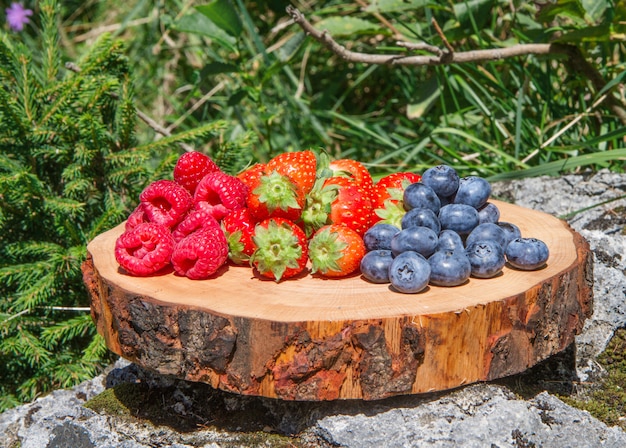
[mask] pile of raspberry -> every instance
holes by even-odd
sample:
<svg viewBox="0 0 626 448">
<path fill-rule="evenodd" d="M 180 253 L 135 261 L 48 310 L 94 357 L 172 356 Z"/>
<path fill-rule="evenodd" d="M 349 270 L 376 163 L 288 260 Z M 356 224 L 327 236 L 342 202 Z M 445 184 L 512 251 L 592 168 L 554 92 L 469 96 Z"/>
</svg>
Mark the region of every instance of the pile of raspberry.
<svg viewBox="0 0 626 448">
<path fill-rule="evenodd" d="M 172 269 L 178 274 L 193 279 L 206 279 L 215 274 L 227 261 L 229 253 L 228 241 L 220 223 L 225 216 L 233 211 L 245 208 L 248 188 L 240 179 L 224 172 L 207 156 L 199 152 L 187 152 L 179 158 L 174 169 L 173 180 L 159 180 L 152 183 L 141 192 L 139 204 L 126 221 L 124 233 L 116 240 L 115 257 L 120 266 L 130 274 L 137 276 L 149 276 Z"/>
</svg>

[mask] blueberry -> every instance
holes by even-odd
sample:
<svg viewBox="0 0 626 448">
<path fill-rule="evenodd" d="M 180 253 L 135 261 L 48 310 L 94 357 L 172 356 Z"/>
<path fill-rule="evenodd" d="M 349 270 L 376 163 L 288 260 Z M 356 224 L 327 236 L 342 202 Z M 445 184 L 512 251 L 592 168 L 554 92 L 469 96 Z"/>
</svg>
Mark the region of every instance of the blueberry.
<svg viewBox="0 0 626 448">
<path fill-rule="evenodd" d="M 494 240 L 504 249 L 507 244 L 507 238 L 504 230 L 496 224 L 492 223 L 483 223 L 474 228 L 471 233 L 467 237 L 465 243 L 468 246 L 475 242 L 483 240 Z"/>
<path fill-rule="evenodd" d="M 446 229 L 441 231 L 438 237 L 438 244 L 436 249 L 437 251 L 446 250 L 456 251 L 459 250 L 464 251 L 465 249 L 464 244 L 460 235 L 456 232 L 450 229 Z"/>
<path fill-rule="evenodd" d="M 423 172 L 421 182 L 429 187 L 441 198 L 446 198 L 455 194 L 458 188 L 460 178 L 456 171 L 451 167 L 447 165 L 440 165 L 438 166 L 432 167 Z"/>
<path fill-rule="evenodd" d="M 488 202 L 491 192 L 491 184 L 486 180 L 477 176 L 469 176 L 461 179 L 454 199 L 454 203 L 459 204 L 466 204 L 478 209 Z"/>
<path fill-rule="evenodd" d="M 402 230 L 393 237 L 391 241 L 391 250 L 394 256 L 397 256 L 406 251 L 413 251 L 418 253 L 427 258 L 435 251 L 438 241 L 437 233 L 427 227 L 419 226 L 405 229 Z"/>
<path fill-rule="evenodd" d="M 478 212 L 474 207 L 464 204 L 449 204 L 441 208 L 438 215 L 442 229 L 449 229 L 458 233 L 462 236 L 468 235 L 479 223 Z"/>
<path fill-rule="evenodd" d="M 549 250 L 546 244 L 541 240 L 534 238 L 514 238 L 508 245 L 505 252 L 507 260 L 511 266 L 518 269 L 525 270 L 535 270 L 540 268 L 545 265 L 549 257 Z"/>
<path fill-rule="evenodd" d="M 478 209 L 479 223 L 497 223 L 500 218 L 500 212 L 497 206 L 491 202 L 488 202 Z"/>
<path fill-rule="evenodd" d="M 404 209 L 409 210 L 415 208 L 425 208 L 430 209 L 437 214 L 441 206 L 440 200 L 436 193 L 428 186 L 420 182 L 409 184 L 405 189 L 403 195 L 403 199 Z"/>
<path fill-rule="evenodd" d="M 467 247 L 466 252 L 471 265 L 471 275 L 478 278 L 490 278 L 495 276 L 500 273 L 505 263 L 505 258 L 504 251 L 498 243 L 492 240 L 486 240 L 473 243 Z"/>
<path fill-rule="evenodd" d="M 505 250 L 507 244 L 514 239 L 521 237 L 521 232 L 518 226 L 512 223 L 508 222 L 501 221 L 496 224 L 504 230 L 506 237 L 506 245 L 504 246 Z"/>
<path fill-rule="evenodd" d="M 389 250 L 378 249 L 367 252 L 361 260 L 360 267 L 361 273 L 364 278 L 374 283 L 389 283 L 389 268 L 393 259 L 391 251 Z"/>
<path fill-rule="evenodd" d="M 434 253 L 428 260 L 431 268 L 430 283 L 439 286 L 457 286 L 462 284 L 470 277 L 471 271 L 471 264 L 466 254 L 460 251 L 442 250 Z"/>
<path fill-rule="evenodd" d="M 423 257 L 417 253 L 412 251 L 407 251 L 395 257 L 392 262 L 389 268 L 389 276 L 392 287 L 397 291 L 403 293 L 418 293 L 427 287 L 430 277 L 431 270 L 429 262 Z"/>
<path fill-rule="evenodd" d="M 421 226 L 430 228 L 437 233 L 441 231 L 441 226 L 437 214 L 430 209 L 422 208 L 414 208 L 410 210 L 402 217 L 401 224 L 402 229 Z"/>
<path fill-rule="evenodd" d="M 391 240 L 396 233 L 400 232 L 401 229 L 391 224 L 383 223 L 378 223 L 368 229 L 363 236 L 363 240 L 367 251 L 382 249 L 391 250 Z"/>
</svg>

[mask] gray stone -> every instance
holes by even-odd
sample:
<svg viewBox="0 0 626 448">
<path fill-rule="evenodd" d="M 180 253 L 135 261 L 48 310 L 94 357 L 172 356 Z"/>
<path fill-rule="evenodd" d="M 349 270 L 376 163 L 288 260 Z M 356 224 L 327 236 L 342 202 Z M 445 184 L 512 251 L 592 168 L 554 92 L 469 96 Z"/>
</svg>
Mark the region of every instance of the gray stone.
<svg viewBox="0 0 626 448">
<path fill-rule="evenodd" d="M 587 412 L 573 409 L 558 399 L 544 392 L 527 401 L 517 399 L 504 387 L 484 384 L 470 386 L 414 408 L 399 408 L 371 416 L 360 414 L 353 416 L 336 415 L 326 417 L 317 422 L 316 429 L 321 437 L 330 443 L 345 447 L 372 448 L 384 447 L 391 448 L 428 446 L 430 447 L 542 447 L 609 447 L 626 446 L 626 434 L 616 428 L 610 428 L 590 416 Z"/>
<path fill-rule="evenodd" d="M 611 447 L 626 446 L 626 433 L 616 427 L 609 427 L 585 412 L 567 405 L 546 390 L 526 400 L 514 394 L 504 381 L 491 384 L 477 384 L 430 396 L 406 396 L 377 401 L 287 402 L 255 397 L 245 397 L 214 390 L 207 385 L 183 382 L 170 377 L 154 374 L 124 360 L 119 360 L 110 371 L 70 390 L 60 390 L 0 415 L 0 448 L 43 448 L 63 447 L 84 448 L 204 447 L 272 445 L 262 437 L 274 434 L 288 436 L 293 446 L 400 447 Z M 571 226 L 588 240 L 594 254 L 594 311 L 573 347 L 532 369 L 533 380 L 543 384 L 592 380 L 603 373 L 596 360 L 616 330 L 626 324 L 626 237 L 623 229 L 626 222 L 626 176 L 604 171 L 593 175 L 585 174 L 494 183 L 492 196 L 568 219 Z M 83 406 L 86 401 L 107 389 L 130 383 L 143 387 L 160 402 L 171 420 L 164 422 L 100 414 Z M 176 422 L 197 422 L 197 430 L 179 431 Z M 523 380 L 524 373 L 511 381 Z"/>
</svg>

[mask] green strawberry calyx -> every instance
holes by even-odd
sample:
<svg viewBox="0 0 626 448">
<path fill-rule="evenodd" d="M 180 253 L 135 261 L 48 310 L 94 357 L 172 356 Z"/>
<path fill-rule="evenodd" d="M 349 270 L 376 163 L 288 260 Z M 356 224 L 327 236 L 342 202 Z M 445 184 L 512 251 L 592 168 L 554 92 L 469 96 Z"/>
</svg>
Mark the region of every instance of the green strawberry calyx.
<svg viewBox="0 0 626 448">
<path fill-rule="evenodd" d="M 319 272 L 324 274 L 330 271 L 342 271 L 339 263 L 348 248 L 348 243 L 342 240 L 337 233 L 334 232 L 328 227 L 316 233 L 309 243 L 309 257 L 311 260 L 311 273 Z"/>
<path fill-rule="evenodd" d="M 257 269 L 262 274 L 272 273 L 278 283 L 288 267 L 294 269 L 299 268 L 299 261 L 302 255 L 302 248 L 298 238 L 294 233 L 291 227 L 285 223 L 277 223 L 271 219 L 267 227 L 261 226 L 256 227 L 253 240 L 257 247 L 257 249 L 251 258 L 251 262 Z"/>
<path fill-rule="evenodd" d="M 229 247 L 229 259 L 234 263 L 239 265 L 248 262 L 250 257 L 244 252 L 245 248 L 245 244 L 241 241 L 242 235 L 242 230 L 237 230 L 233 232 L 224 232 L 227 238 L 227 242 Z"/>
<path fill-rule="evenodd" d="M 285 210 L 302 208 L 297 200 L 298 194 L 296 185 L 288 176 L 282 175 L 276 171 L 266 175 L 260 177 L 260 185 L 253 190 L 253 194 L 258 196 L 259 202 L 264 203 L 270 212 L 278 209 Z"/>
<path fill-rule="evenodd" d="M 331 207 L 338 195 L 339 186 L 331 184 L 324 186 L 325 178 L 319 178 L 316 182 L 311 192 L 307 195 L 306 202 L 301 218 L 304 224 L 305 232 L 308 237 L 325 225 L 329 223 L 329 216 L 331 212 Z"/>
</svg>

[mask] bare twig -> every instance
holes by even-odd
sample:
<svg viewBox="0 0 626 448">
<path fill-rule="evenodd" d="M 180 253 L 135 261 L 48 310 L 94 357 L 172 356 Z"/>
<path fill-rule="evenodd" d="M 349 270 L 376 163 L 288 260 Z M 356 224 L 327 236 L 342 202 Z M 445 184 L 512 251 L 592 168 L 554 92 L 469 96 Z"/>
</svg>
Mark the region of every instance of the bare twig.
<svg viewBox="0 0 626 448">
<path fill-rule="evenodd" d="M 442 49 L 436 46 L 422 42 L 417 43 L 402 41 L 397 41 L 396 44 L 397 46 L 406 48 L 412 50 L 418 51 L 422 50 L 436 55 L 440 57 L 443 55 Z"/>
<path fill-rule="evenodd" d="M 529 55 L 547 55 L 564 57 L 569 69 L 582 75 L 589 79 L 596 92 L 600 92 L 606 87 L 606 82 L 597 69 L 588 61 L 584 57 L 576 46 L 554 43 L 528 44 L 518 44 L 507 47 L 467 51 L 454 51 L 437 22 L 433 20 L 433 25 L 442 40 L 447 51 L 425 44 L 418 44 L 397 42 L 399 46 L 414 50 L 425 50 L 433 55 L 392 54 L 375 54 L 351 51 L 336 41 L 327 31 L 316 29 L 298 9 L 288 5 L 287 10 L 293 21 L 297 24 L 308 34 L 344 60 L 360 63 L 382 65 L 427 66 L 485 62 Z M 626 109 L 615 96 L 609 93 L 603 96 L 603 101 L 622 123 L 626 126 Z"/>
<path fill-rule="evenodd" d="M 440 26 L 436 19 L 433 17 L 431 21 L 432 24 L 445 46 L 447 48 L 450 55 L 454 53 L 454 49 L 447 39 Z"/>
<path fill-rule="evenodd" d="M 288 6 L 287 12 L 295 22 L 309 35 L 327 47 L 331 51 L 347 61 L 383 65 L 400 65 L 415 66 L 438 65 L 458 63 L 483 62 L 533 54 L 535 55 L 566 54 L 566 50 L 562 45 L 554 44 L 521 44 L 503 48 L 455 52 L 450 53 L 439 50 L 436 55 L 376 54 L 357 52 L 352 51 L 340 44 L 326 31 L 320 31 L 311 24 L 298 9 Z M 452 51 L 450 46 L 447 50 Z"/>
</svg>

